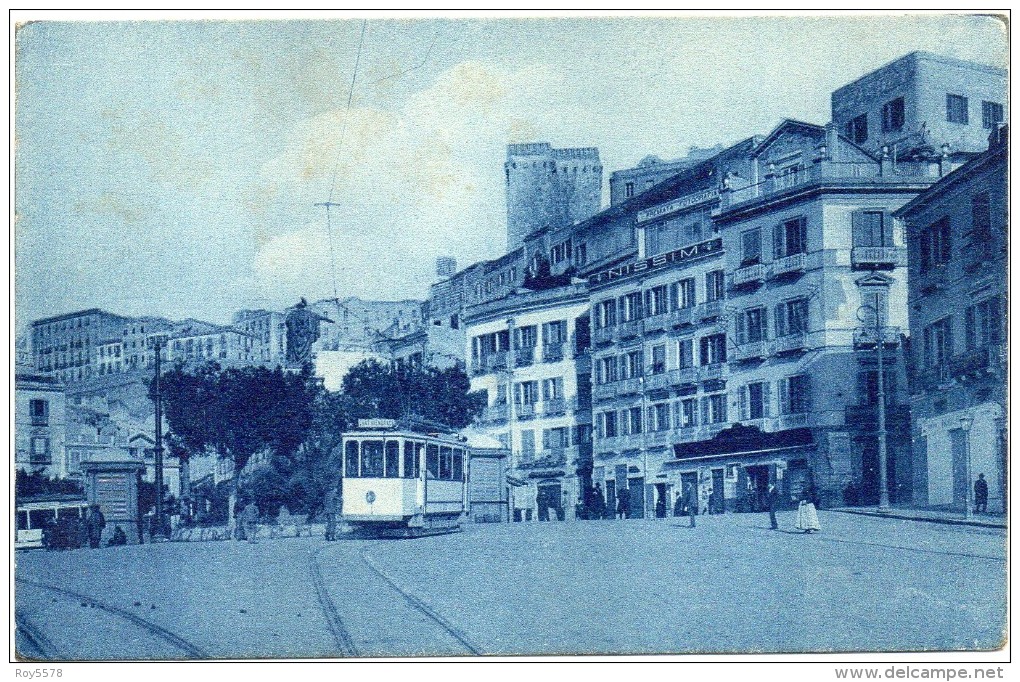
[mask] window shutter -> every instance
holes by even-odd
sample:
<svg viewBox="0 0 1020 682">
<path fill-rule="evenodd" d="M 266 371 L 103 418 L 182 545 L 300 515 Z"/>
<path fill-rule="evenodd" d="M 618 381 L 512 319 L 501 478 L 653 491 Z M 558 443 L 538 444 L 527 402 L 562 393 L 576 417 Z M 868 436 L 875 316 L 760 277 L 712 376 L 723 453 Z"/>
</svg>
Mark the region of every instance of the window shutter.
<svg viewBox="0 0 1020 682">
<path fill-rule="evenodd" d="M 788 327 L 786 322 L 784 319 L 786 305 L 781 303 L 776 306 L 774 311 L 775 317 L 775 326 L 776 338 L 786 336 Z"/>
<path fill-rule="evenodd" d="M 803 375 L 799 382 L 801 397 L 800 401 L 804 411 L 809 413 L 812 409 L 812 398 L 811 381 L 809 375 Z"/>
<path fill-rule="evenodd" d="M 549 429 L 543 429 L 542 434 L 543 443 L 542 444 L 544 450 L 550 449 L 551 434 Z"/>
<path fill-rule="evenodd" d="M 738 401 L 740 419 L 745 420 L 749 418 L 748 387 L 745 385 L 738 388 Z"/>
<path fill-rule="evenodd" d="M 765 381 L 763 384 L 763 416 L 768 418 L 771 414 L 771 382 Z"/>
<path fill-rule="evenodd" d="M 643 292 L 644 304 L 644 310 L 650 315 L 653 309 L 652 306 L 652 290 L 646 290 Z"/>
<path fill-rule="evenodd" d="M 761 323 L 761 338 L 763 341 L 769 339 L 768 330 L 768 319 L 767 308 L 762 308 L 760 317 Z"/>
<path fill-rule="evenodd" d="M 894 218 L 888 210 L 884 208 L 881 211 L 882 224 L 881 245 L 886 247 L 893 246 Z"/>
<path fill-rule="evenodd" d="M 709 412 L 709 398 L 704 396 L 701 400 L 702 416 L 701 423 L 706 424 L 710 423 Z"/>
<path fill-rule="evenodd" d="M 746 343 L 747 336 L 746 323 L 746 314 L 742 312 L 736 315 L 736 333 L 738 346 Z"/>
<path fill-rule="evenodd" d="M 790 391 L 791 383 L 789 379 L 784 378 L 779 380 L 778 387 L 780 402 L 780 414 L 791 414 L 791 402 Z"/>
<path fill-rule="evenodd" d="M 708 357 L 708 337 L 702 337 L 700 340 L 700 365 L 704 366 L 709 364 Z"/>
<path fill-rule="evenodd" d="M 784 256 L 783 242 L 784 242 L 784 224 L 778 224 L 773 229 L 773 246 L 774 252 L 773 257 L 777 260 Z"/>
<path fill-rule="evenodd" d="M 856 247 L 861 246 L 870 246 L 870 241 L 865 233 L 865 224 L 862 211 L 854 211 L 852 214 L 852 246 Z"/>
<path fill-rule="evenodd" d="M 976 324 L 975 315 L 976 307 L 972 306 L 966 309 L 965 314 L 965 342 L 968 349 L 976 348 Z"/>
</svg>

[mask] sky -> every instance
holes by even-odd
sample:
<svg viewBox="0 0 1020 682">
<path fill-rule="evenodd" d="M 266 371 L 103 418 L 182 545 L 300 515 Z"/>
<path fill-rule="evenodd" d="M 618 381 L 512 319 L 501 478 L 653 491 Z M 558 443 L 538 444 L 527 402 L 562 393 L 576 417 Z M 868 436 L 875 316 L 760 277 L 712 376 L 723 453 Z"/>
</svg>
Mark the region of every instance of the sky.
<svg viewBox="0 0 1020 682">
<path fill-rule="evenodd" d="M 921 50 L 1006 67 L 1006 37 L 1003 24 L 994 18 L 956 15 L 885 16 L 879 17 L 709 17 L 440 20 L 369 20 L 358 60 L 362 21 L 37 22 L 21 26 L 15 36 L 15 246 L 16 324 L 94 306 L 122 314 L 229 321 L 232 311 L 250 306 L 281 308 L 299 300 L 350 296 L 386 300 L 426 297 L 438 256 L 455 256 L 460 266 L 503 255 L 506 239 L 503 163 L 508 142 L 547 141 L 556 146 L 598 146 L 606 173 L 631 166 L 650 153 L 668 159 L 684 156 L 690 147 L 726 144 L 769 131 L 786 116 L 821 124 L 828 121 L 832 90 L 910 51 Z M 347 106 L 356 59 L 358 66 L 351 106 Z M 335 202 L 328 219 L 319 202 Z"/>
</svg>

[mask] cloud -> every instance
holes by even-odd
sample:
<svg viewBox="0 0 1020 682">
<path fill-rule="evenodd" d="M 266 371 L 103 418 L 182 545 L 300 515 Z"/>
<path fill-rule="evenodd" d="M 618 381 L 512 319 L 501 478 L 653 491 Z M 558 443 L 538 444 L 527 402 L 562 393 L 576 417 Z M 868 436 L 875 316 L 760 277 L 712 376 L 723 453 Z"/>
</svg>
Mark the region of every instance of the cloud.
<svg viewBox="0 0 1020 682">
<path fill-rule="evenodd" d="M 282 152 L 261 168 L 263 184 L 254 203 L 263 224 L 256 262 L 256 279 L 269 301 L 293 300 L 297 295 L 332 295 L 329 239 L 323 209 L 311 208 L 330 197 L 338 204 L 331 212 L 339 294 L 391 298 L 424 296 L 433 277 L 436 256 L 456 255 L 461 265 L 502 254 L 505 243 L 505 202 L 502 164 L 506 144 L 512 141 L 557 139 L 571 126 L 562 119 L 574 115 L 556 100 L 561 76 L 548 66 L 529 66 L 514 71 L 481 62 L 462 62 L 437 76 L 432 85 L 412 95 L 394 112 L 356 104 L 349 113 L 335 109 L 299 123 L 288 135 Z"/>
</svg>

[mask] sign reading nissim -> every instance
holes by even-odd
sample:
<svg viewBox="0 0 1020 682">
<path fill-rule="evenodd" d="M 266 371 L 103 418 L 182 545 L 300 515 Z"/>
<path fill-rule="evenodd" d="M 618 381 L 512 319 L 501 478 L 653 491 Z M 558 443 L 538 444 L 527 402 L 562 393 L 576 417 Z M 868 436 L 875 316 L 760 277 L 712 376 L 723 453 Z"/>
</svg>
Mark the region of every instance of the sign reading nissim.
<svg viewBox="0 0 1020 682">
<path fill-rule="evenodd" d="M 678 249 L 636 262 L 618 266 L 589 276 L 589 284 L 596 285 L 608 281 L 628 276 L 672 263 L 695 259 L 713 254 L 722 250 L 722 241 L 721 237 Z"/>
</svg>

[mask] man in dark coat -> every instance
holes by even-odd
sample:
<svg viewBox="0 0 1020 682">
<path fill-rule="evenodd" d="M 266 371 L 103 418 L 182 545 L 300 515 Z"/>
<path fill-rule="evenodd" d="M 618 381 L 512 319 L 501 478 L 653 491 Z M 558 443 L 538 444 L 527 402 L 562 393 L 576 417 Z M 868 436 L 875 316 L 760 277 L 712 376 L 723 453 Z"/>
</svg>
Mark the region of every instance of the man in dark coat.
<svg viewBox="0 0 1020 682">
<path fill-rule="evenodd" d="M 771 530 L 778 530 L 778 523 L 776 513 L 776 509 L 778 502 L 778 491 L 776 483 L 771 483 L 768 488 L 767 497 L 767 503 Z"/>
<path fill-rule="evenodd" d="M 606 510 L 605 509 L 606 504 L 604 495 L 600 483 L 596 482 L 593 491 L 592 517 L 595 519 L 601 519 L 605 517 Z"/>
<path fill-rule="evenodd" d="M 339 512 L 339 497 L 340 499 L 339 484 L 337 486 L 329 489 L 325 496 L 324 505 L 326 516 L 326 523 L 325 538 L 328 542 L 336 540 L 337 519 Z"/>
<path fill-rule="evenodd" d="M 85 522 L 88 540 L 90 548 L 94 549 L 99 548 L 102 536 L 102 532 L 106 525 L 105 518 L 98 503 L 88 506 Z"/>
<path fill-rule="evenodd" d="M 624 519 L 628 517 L 629 509 L 629 499 L 630 493 L 629 488 L 623 487 L 618 491 L 617 512 L 618 519 Z"/>
<path fill-rule="evenodd" d="M 975 513 L 987 513 L 988 487 L 984 474 L 980 473 L 974 485 Z"/>
<path fill-rule="evenodd" d="M 692 528 L 696 527 L 696 516 L 699 502 L 698 498 L 697 487 L 695 484 L 688 484 L 686 495 L 686 505 L 688 509 L 689 519 L 689 526 Z"/>
</svg>

